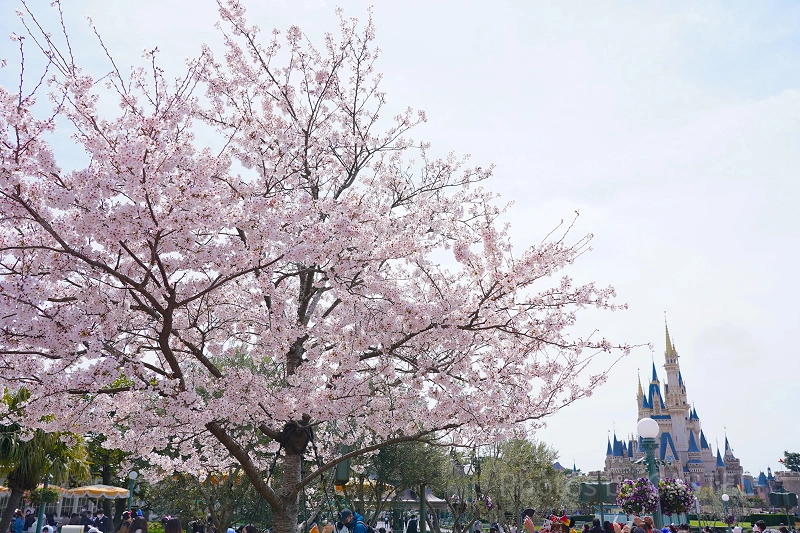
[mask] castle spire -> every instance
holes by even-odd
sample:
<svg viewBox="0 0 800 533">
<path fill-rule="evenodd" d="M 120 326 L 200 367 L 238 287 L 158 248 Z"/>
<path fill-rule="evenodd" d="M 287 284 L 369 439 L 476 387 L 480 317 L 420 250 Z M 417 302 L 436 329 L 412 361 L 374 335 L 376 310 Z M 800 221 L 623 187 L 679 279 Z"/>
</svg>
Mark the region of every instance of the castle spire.
<svg viewBox="0 0 800 533">
<path fill-rule="evenodd" d="M 665 314 L 665 326 L 666 348 L 666 354 L 669 354 L 674 350 L 672 344 L 669 332 L 668 327 L 666 316 L 666 311 Z"/>
<path fill-rule="evenodd" d="M 702 429 L 701 428 L 700 435 L 700 445 L 702 449 L 710 449 L 706 438 Z"/>
<path fill-rule="evenodd" d="M 653 361 L 652 366 L 652 376 L 651 383 L 659 383 L 655 364 Z"/>
<path fill-rule="evenodd" d="M 694 435 L 694 431 L 691 430 L 689 431 L 690 435 L 690 439 L 688 448 L 688 452 L 693 453 L 700 453 L 700 450 L 698 446 Z"/>
<path fill-rule="evenodd" d="M 732 450 L 730 446 L 728 440 L 726 432 L 725 434 L 725 448 L 724 452 L 726 458 L 735 459 L 733 455 Z"/>
<path fill-rule="evenodd" d="M 643 388 L 642 388 L 640 375 L 638 369 L 637 370 L 638 390 L 637 394 L 637 398 L 641 399 L 644 395 L 643 392 Z"/>
<path fill-rule="evenodd" d="M 674 341 L 671 337 L 669 331 L 665 311 L 665 347 L 666 345 L 665 353 L 665 357 L 667 364 L 678 364 L 677 361 L 678 356 Z"/>
<path fill-rule="evenodd" d="M 723 460 L 720 452 L 719 447 L 717 447 L 716 462 L 716 467 L 719 468 L 725 468 L 725 464 Z"/>
</svg>

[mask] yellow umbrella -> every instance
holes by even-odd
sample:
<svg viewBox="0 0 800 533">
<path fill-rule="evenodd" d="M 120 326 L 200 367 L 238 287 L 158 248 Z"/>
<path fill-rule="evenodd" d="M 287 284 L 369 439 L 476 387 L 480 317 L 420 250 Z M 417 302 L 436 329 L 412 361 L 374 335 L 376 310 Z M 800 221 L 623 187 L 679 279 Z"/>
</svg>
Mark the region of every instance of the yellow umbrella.
<svg viewBox="0 0 800 533">
<path fill-rule="evenodd" d="M 64 491 L 66 495 L 76 497 L 90 497 L 95 498 L 102 497 L 110 499 L 128 498 L 129 494 L 128 490 L 123 488 L 99 484 L 97 485 L 93 485 L 68 489 Z"/>
</svg>

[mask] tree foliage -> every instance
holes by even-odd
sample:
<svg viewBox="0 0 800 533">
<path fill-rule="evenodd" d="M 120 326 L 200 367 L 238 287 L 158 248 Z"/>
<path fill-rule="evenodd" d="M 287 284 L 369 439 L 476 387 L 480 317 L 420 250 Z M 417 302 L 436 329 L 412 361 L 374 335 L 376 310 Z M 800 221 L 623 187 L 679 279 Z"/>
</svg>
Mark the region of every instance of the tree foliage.
<svg viewBox="0 0 800 533">
<path fill-rule="evenodd" d="M 176 473 L 150 485 L 147 496 L 154 513 L 163 516 L 177 516 L 185 523 L 196 520 L 205 522 L 208 517 L 217 531 L 226 531 L 231 525 L 248 523 L 263 528 L 271 527 L 271 512 L 240 468 L 234 468 L 226 472 L 210 474 L 203 479 L 184 473 Z"/>
<path fill-rule="evenodd" d="M 8 500 L 0 518 L 0 531 L 6 531 L 13 515 L 25 491 L 33 491 L 41 483 L 47 481 L 53 484 L 62 483 L 71 480 L 85 480 L 88 476 L 88 467 L 85 447 L 81 438 L 68 433 L 49 432 L 44 429 L 31 429 L 16 421 L 6 424 L 0 424 L 0 477 L 5 477 L 10 493 Z M 5 389 L 1 402 L 7 417 L 18 420 L 26 417 L 25 409 L 31 393 L 26 388 L 20 388 L 14 392 Z M 46 427 L 55 421 L 55 417 L 47 416 L 42 425 Z"/>
<path fill-rule="evenodd" d="M 108 449 L 103 445 L 108 439 L 103 435 L 92 432 L 84 436 L 87 458 L 91 477 L 100 479 L 101 483 L 107 485 L 124 487 L 128 485 L 128 470 L 122 468 L 123 463 L 129 460 L 132 454 L 116 449 Z M 121 522 L 121 516 L 128 502 L 123 499 L 116 499 L 112 509 L 112 500 L 104 499 L 100 502 L 103 507 L 105 513 L 111 520 L 114 527 Z M 141 470 L 143 465 L 134 459 L 135 470 Z"/>
<path fill-rule="evenodd" d="M 785 451 L 784 454 L 784 458 L 780 461 L 787 469 L 793 472 L 800 472 L 800 453 L 796 453 Z"/>
<path fill-rule="evenodd" d="M 511 439 L 488 448 L 489 453 L 480 461 L 479 475 L 476 480 L 476 498 L 479 505 L 475 506 L 475 516 L 489 518 L 503 523 L 510 515 L 513 524 L 523 508 L 532 507 L 542 512 L 561 507 L 565 476 L 553 467 L 558 456 L 557 452 L 545 443 L 527 439 Z"/>
<path fill-rule="evenodd" d="M 558 457 L 557 452 L 545 443 L 526 439 L 513 439 L 503 443 L 500 447 L 499 465 L 499 475 L 497 495 L 494 499 L 502 509 L 513 512 L 513 517 L 519 517 L 522 509 L 530 507 L 542 510 L 560 507 L 563 496 L 564 475 L 553 467 Z"/>
<path fill-rule="evenodd" d="M 594 512 L 593 506 L 589 503 L 580 501 L 580 487 L 581 483 L 597 483 L 597 478 L 584 475 L 575 475 L 566 480 L 562 497 L 563 508 L 569 513 L 589 514 Z"/>
<path fill-rule="evenodd" d="M 572 329 L 581 308 L 615 309 L 613 288 L 574 284 L 563 271 L 588 249 L 590 235 L 572 240 L 566 230 L 514 254 L 494 195 L 484 188 L 493 167 L 470 166 L 458 156 L 435 157 L 427 144 L 411 141 L 408 131 L 426 119 L 423 112 L 390 112 L 375 66 L 374 26 L 340 16 L 340 32 L 317 47 L 296 27 L 263 39 L 237 0 L 219 1 L 225 51 L 221 59 L 206 45 L 181 76 L 166 76 L 157 60 L 157 47 L 146 54 L 148 64 L 124 74 L 111 59 L 108 71 L 94 77 L 74 62 L 66 28 L 59 41 L 27 13 L 25 20 L 49 65 L 53 115 L 39 113 L 37 81 L 0 88 L 0 354 L 4 365 L 0 385 L 31 385 L 30 427 L 104 432 L 108 447 L 138 454 L 163 471 L 226 471 L 238 464 L 272 509 L 277 533 L 294 531 L 300 493 L 337 462 L 339 443 L 355 444 L 354 456 L 398 442 L 436 439 L 453 444 L 491 443 L 525 422 L 534 429 L 543 418 L 588 395 L 603 380 L 610 361 L 590 372 L 591 358 L 613 346 L 598 335 L 579 336 Z M 48 142 L 56 123 L 66 126 L 87 164 L 65 171 Z M 303 469 L 303 437 L 312 426 L 321 434 L 322 467 Z M 265 482 L 262 474 L 280 446 L 280 486 Z M 216 137 L 205 146 L 196 134 L 200 126 L 214 129 Z M 102 414 L 90 420 L 78 415 L 89 410 Z M 253 364 L 225 364 L 245 357 Z M 113 57 L 101 40 L 98 51 Z"/>
</svg>

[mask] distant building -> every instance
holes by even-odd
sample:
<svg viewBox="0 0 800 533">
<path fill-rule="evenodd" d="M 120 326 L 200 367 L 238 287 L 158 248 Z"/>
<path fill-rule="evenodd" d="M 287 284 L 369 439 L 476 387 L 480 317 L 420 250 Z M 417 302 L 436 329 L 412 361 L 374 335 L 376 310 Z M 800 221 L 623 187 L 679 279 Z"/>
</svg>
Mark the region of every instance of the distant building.
<svg viewBox="0 0 800 533">
<path fill-rule="evenodd" d="M 779 492 L 785 490 L 796 494 L 800 493 L 800 472 L 782 471 L 777 472 L 773 475 L 771 468 L 767 468 L 767 474 L 761 471 L 757 477 L 746 474 L 743 477 L 743 490 L 746 495 L 753 495 L 762 499 L 766 502 L 769 502 L 769 493 L 777 491 Z"/>
<path fill-rule="evenodd" d="M 732 486 L 743 488 L 743 470 L 738 459 L 734 456 L 726 435 L 723 453 L 717 446 L 716 453 L 712 450 L 702 429 L 700 419 L 696 410 L 688 401 L 685 383 L 680 369 L 678 351 L 665 323 L 666 337 L 665 362 L 666 380 L 662 387 L 654 362 L 652 368 L 652 376 L 646 392 L 639 379 L 637 398 L 637 420 L 648 417 L 654 419 L 659 426 L 657 457 L 664 463 L 659 468 L 661 477 L 679 478 L 696 486 L 707 486 L 716 489 Z M 640 441 L 632 435 L 619 440 L 616 434 L 608 442 L 606 453 L 604 476 L 617 482 L 643 472 L 642 461 L 645 452 L 640 449 Z"/>
</svg>

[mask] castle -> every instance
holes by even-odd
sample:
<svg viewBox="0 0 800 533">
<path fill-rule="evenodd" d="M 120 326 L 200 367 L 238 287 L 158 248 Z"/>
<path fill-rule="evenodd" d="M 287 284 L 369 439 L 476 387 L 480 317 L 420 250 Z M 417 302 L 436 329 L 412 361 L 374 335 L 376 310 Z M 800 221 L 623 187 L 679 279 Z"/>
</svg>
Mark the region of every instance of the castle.
<svg viewBox="0 0 800 533">
<path fill-rule="evenodd" d="M 686 387 L 681 373 L 678 353 L 665 323 L 666 335 L 665 365 L 666 381 L 662 387 L 654 362 L 651 379 L 646 394 L 640 379 L 637 394 L 638 420 L 648 417 L 658 422 L 660 432 L 657 439 L 659 445 L 656 453 L 659 463 L 660 477 L 679 478 L 696 486 L 709 486 L 715 490 L 731 486 L 743 486 L 743 470 L 738 459 L 734 456 L 726 435 L 723 454 L 717 446 L 716 453 L 712 450 L 704 433 L 696 410 L 687 400 Z M 609 439 L 605 462 L 605 476 L 611 481 L 618 482 L 644 473 L 643 461 L 644 451 L 640 451 L 640 441 L 631 436 L 621 441 L 614 433 L 613 442 Z"/>
</svg>

